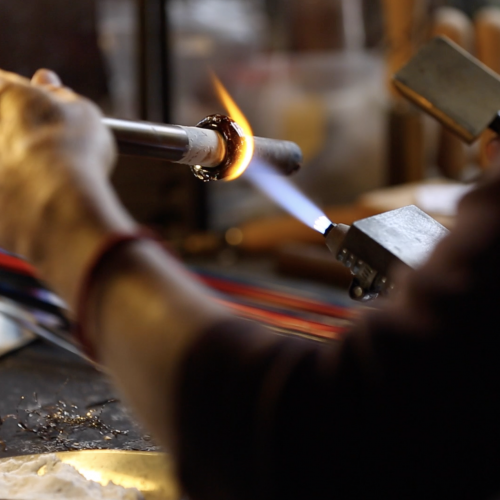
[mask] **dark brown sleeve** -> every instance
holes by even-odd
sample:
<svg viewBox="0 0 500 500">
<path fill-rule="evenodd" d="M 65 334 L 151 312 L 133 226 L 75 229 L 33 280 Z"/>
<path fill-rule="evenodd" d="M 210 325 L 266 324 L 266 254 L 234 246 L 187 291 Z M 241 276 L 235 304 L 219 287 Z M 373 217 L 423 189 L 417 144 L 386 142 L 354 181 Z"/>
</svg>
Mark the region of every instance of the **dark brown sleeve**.
<svg viewBox="0 0 500 500">
<path fill-rule="evenodd" d="M 401 294 L 361 320 L 341 344 L 328 345 L 276 336 L 248 322 L 237 320 L 211 328 L 193 348 L 185 361 L 179 389 L 177 455 L 181 480 L 193 500 L 316 499 L 489 499 L 500 490 L 500 330 L 498 323 L 500 308 L 500 176 L 496 174 L 462 201 L 458 225 L 438 247 L 427 264 L 406 276 L 399 288 Z"/>
</svg>

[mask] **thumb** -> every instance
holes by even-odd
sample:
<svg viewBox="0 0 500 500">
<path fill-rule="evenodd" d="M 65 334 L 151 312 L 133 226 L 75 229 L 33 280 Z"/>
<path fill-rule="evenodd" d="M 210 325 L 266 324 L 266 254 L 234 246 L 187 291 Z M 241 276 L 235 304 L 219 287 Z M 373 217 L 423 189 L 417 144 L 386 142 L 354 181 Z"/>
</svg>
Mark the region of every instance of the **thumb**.
<svg viewBox="0 0 500 500">
<path fill-rule="evenodd" d="M 50 70 L 44 69 L 39 69 L 34 75 L 31 80 L 31 84 L 39 86 L 50 86 L 61 87 L 62 85 L 61 79 L 59 77 L 56 73 Z"/>
</svg>

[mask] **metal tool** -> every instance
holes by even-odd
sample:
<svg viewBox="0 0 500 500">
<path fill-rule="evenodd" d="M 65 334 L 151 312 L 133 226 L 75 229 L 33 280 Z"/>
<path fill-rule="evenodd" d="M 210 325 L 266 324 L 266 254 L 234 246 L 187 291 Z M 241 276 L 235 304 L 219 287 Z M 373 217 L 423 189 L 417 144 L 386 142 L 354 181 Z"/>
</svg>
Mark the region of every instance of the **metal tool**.
<svg viewBox="0 0 500 500">
<path fill-rule="evenodd" d="M 111 129 L 117 141 L 120 154 L 162 159 L 192 166 L 194 175 L 205 181 L 224 179 L 229 175 L 245 139 L 244 133 L 234 121 L 223 115 L 213 115 L 204 119 L 195 127 L 189 127 L 103 118 L 103 123 Z M 302 152 L 298 145 L 292 142 L 255 137 L 255 155 L 268 163 L 285 175 L 291 174 L 300 168 L 302 160 Z"/>
<path fill-rule="evenodd" d="M 15 321 L 4 315 L 0 314 L 0 356 L 4 356 L 25 346 L 32 342 L 36 337 L 28 330 L 24 328 Z"/>
<path fill-rule="evenodd" d="M 31 275 L 18 273 L 0 268 L 0 301 L 3 298 L 9 299 L 25 307 L 51 316 L 60 327 L 68 329 L 70 326 L 67 316 L 67 306 L 55 293 L 50 290 L 38 279 Z"/>
<path fill-rule="evenodd" d="M 69 335 L 65 336 L 51 328 L 52 320 L 39 311 L 32 310 L 18 303 L 2 297 L 0 300 L 0 320 L 4 322 L 7 320 L 9 328 L 8 330 L 2 329 L 2 353 L 6 353 L 12 351 L 15 346 L 21 347 L 32 341 L 36 338 L 40 338 L 46 341 L 82 358 L 94 364 L 71 339 Z M 6 345 L 5 338 L 6 333 L 11 341 L 11 346 Z M 12 328 L 17 325 L 17 329 Z"/>
<path fill-rule="evenodd" d="M 437 37 L 423 47 L 411 61 L 393 77 L 393 82 L 404 96 L 452 130 L 468 143 L 475 142 L 488 127 L 500 134 L 500 76 L 495 73 L 449 39 L 442 37 Z"/>
<path fill-rule="evenodd" d="M 381 294 L 389 293 L 395 287 L 390 279 L 390 271 L 397 264 L 413 268 L 419 267 L 428 257 L 438 242 L 448 234 L 448 230 L 431 217 L 415 206 L 409 206 L 357 221 L 351 226 L 340 224 L 331 224 L 324 234 L 327 246 L 340 262 L 350 270 L 354 277 L 349 291 L 351 298 L 360 301 L 371 300 Z"/>
</svg>

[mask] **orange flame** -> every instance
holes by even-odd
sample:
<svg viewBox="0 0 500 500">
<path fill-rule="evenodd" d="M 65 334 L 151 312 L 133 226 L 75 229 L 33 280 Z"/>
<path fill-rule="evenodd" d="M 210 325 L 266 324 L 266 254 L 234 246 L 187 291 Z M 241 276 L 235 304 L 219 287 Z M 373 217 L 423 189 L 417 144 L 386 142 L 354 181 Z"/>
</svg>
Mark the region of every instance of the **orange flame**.
<svg viewBox="0 0 500 500">
<path fill-rule="evenodd" d="M 243 144 L 241 153 L 225 180 L 231 181 L 241 176 L 245 171 L 249 165 L 253 157 L 254 151 L 254 139 L 252 129 L 247 119 L 231 97 L 226 89 L 216 75 L 212 74 L 214 85 L 218 95 L 229 115 L 239 126 L 242 130 L 243 140 Z"/>
</svg>

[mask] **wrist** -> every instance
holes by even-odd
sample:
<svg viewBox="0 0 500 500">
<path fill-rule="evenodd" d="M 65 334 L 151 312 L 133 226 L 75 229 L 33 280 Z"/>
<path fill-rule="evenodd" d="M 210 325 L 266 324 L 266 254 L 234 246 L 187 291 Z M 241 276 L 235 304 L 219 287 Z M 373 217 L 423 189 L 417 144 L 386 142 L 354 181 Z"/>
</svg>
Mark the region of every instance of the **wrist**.
<svg viewBox="0 0 500 500">
<path fill-rule="evenodd" d="M 72 310 L 74 310 L 79 283 L 82 275 L 94 253 L 101 243 L 110 234 L 118 232 L 134 232 L 138 226 L 121 205 L 107 181 L 98 182 L 92 179 L 79 179 L 79 189 L 69 189 L 62 186 L 53 193 L 39 209 L 37 218 L 38 222 L 30 233 L 19 239 L 17 252 L 25 256 L 38 270 L 40 276 L 52 286 L 54 290 L 64 298 Z"/>
</svg>

